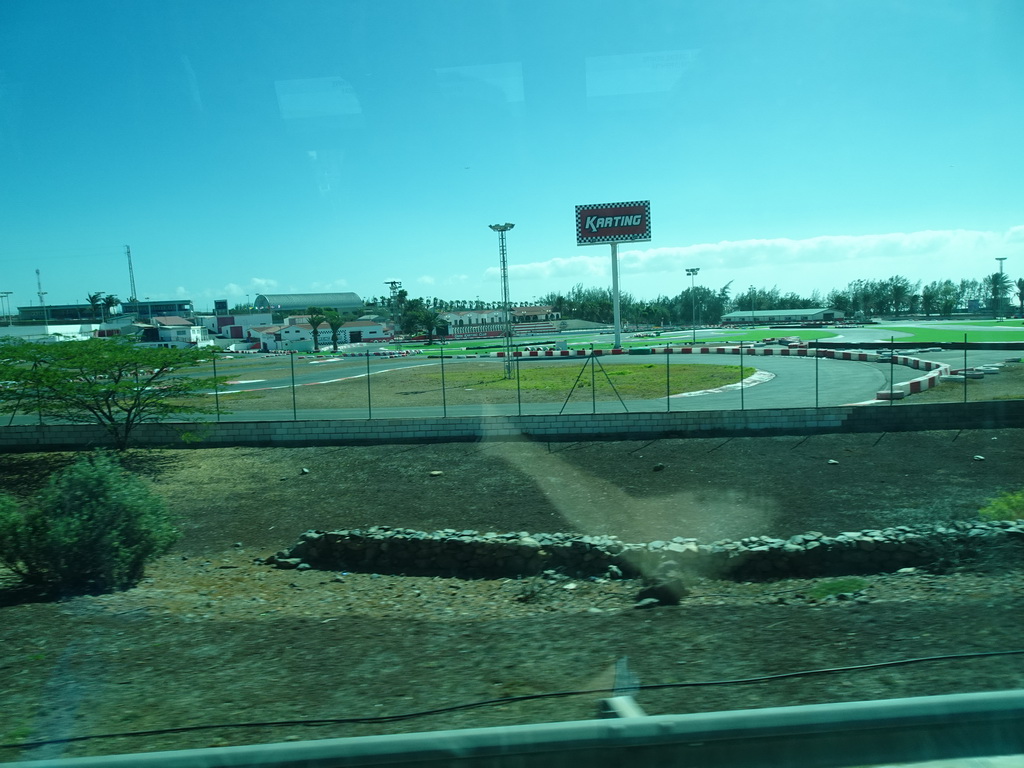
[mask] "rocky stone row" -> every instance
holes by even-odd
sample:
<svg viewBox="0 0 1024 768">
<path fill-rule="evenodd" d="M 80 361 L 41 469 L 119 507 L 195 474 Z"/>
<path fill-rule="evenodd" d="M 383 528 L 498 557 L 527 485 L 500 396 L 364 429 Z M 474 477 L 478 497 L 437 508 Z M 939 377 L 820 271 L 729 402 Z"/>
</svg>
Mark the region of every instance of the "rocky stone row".
<svg viewBox="0 0 1024 768">
<path fill-rule="evenodd" d="M 396 574 L 457 576 L 467 578 L 521 577 L 553 571 L 579 577 L 615 575 L 630 578 L 671 568 L 683 573 L 733 579 L 768 579 L 885 572 L 907 567 L 926 567 L 969 562 L 998 543 L 1024 549 L 1024 521 L 959 521 L 935 526 L 901 526 L 828 535 L 813 531 L 782 539 L 760 536 L 702 544 L 697 539 L 680 537 L 643 543 L 627 543 L 613 536 L 591 536 L 563 533 L 504 533 L 449 529 L 432 532 L 377 526 L 361 529 L 327 531 L 311 530 L 301 535 L 296 545 L 264 561 L 280 568 L 310 568 Z"/>
</svg>

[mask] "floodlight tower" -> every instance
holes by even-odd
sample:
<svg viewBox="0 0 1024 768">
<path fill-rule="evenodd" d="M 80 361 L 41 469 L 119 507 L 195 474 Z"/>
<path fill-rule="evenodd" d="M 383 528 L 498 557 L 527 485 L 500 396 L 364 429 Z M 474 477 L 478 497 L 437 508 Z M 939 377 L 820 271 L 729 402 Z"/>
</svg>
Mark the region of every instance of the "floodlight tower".
<svg viewBox="0 0 1024 768">
<path fill-rule="evenodd" d="M 1001 306 L 1002 302 L 1003 276 L 1003 263 L 1007 257 L 995 257 L 999 264 L 999 276 L 998 292 L 996 296 L 996 318 L 1002 317 L 1002 313 Z"/>
<path fill-rule="evenodd" d="M 691 292 L 692 314 L 692 323 L 693 343 L 696 344 L 696 306 L 695 283 L 695 277 L 699 272 L 701 268 L 686 268 L 686 274 L 691 277 Z"/>
<path fill-rule="evenodd" d="M 505 233 L 513 228 L 515 224 L 507 222 L 503 224 L 488 225 L 492 230 L 498 232 L 499 238 L 499 253 L 502 287 L 502 305 L 505 342 L 504 347 L 504 363 L 505 379 L 513 379 L 513 362 L 512 325 L 509 292 L 506 243 Z"/>
<path fill-rule="evenodd" d="M 390 291 L 389 302 L 389 306 L 390 314 L 394 336 L 398 336 L 398 319 L 397 312 L 398 308 L 397 303 L 398 295 L 399 291 L 402 287 L 402 282 L 393 280 L 391 281 L 385 281 L 385 285 L 389 286 Z"/>
</svg>

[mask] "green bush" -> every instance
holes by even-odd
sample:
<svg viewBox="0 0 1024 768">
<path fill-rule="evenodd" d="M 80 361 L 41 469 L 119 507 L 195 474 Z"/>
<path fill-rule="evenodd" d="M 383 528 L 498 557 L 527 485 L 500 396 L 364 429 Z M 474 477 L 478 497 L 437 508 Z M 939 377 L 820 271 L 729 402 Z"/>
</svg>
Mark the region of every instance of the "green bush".
<svg viewBox="0 0 1024 768">
<path fill-rule="evenodd" d="M 824 599 L 831 596 L 847 593 L 855 593 L 861 591 L 869 586 L 869 582 L 863 578 L 855 577 L 845 577 L 841 578 L 823 581 L 818 583 L 808 591 L 810 597 L 817 599 Z"/>
<path fill-rule="evenodd" d="M 50 594 L 61 595 L 109 592 L 134 586 L 142 578 L 146 562 L 167 551 L 179 535 L 161 499 L 149 490 L 140 479 L 125 472 L 116 459 L 102 451 L 81 457 L 68 467 L 54 474 L 35 498 L 22 505 L 8 495 L 0 496 L 0 562 L 15 573 L 28 585 Z"/>
<path fill-rule="evenodd" d="M 989 501 L 987 505 L 980 510 L 980 516 L 987 520 L 1015 520 L 1024 518 L 1024 489 L 1018 491 L 1005 493 Z"/>
</svg>

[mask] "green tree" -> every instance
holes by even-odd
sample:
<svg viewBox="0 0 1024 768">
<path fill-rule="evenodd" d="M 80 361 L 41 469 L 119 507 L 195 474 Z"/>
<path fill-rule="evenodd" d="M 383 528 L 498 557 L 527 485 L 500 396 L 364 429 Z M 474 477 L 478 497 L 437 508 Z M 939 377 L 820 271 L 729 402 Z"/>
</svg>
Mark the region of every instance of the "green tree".
<svg viewBox="0 0 1024 768">
<path fill-rule="evenodd" d="M 989 299 L 991 308 L 996 317 L 1003 311 L 1003 301 L 1006 296 L 1010 292 L 1011 284 L 1010 278 L 1003 272 L 995 272 L 983 278 L 982 284 Z"/>
<path fill-rule="evenodd" d="M 78 423 L 95 423 L 104 427 L 119 450 L 127 448 L 134 430 L 142 423 L 163 421 L 172 417 L 187 418 L 213 411 L 197 401 L 227 379 L 194 375 L 189 371 L 210 354 L 195 348 L 182 349 L 144 348 L 125 336 L 49 343 L 14 340 L 0 346 L 0 380 L 12 383 L 0 390 L 0 411 L 36 413 L 42 419 L 46 417 Z"/>
<path fill-rule="evenodd" d="M 312 329 L 313 352 L 319 351 L 318 328 L 328 321 L 324 310 L 319 307 L 309 307 L 307 310 L 308 318 L 308 322 Z"/>
<path fill-rule="evenodd" d="M 338 353 L 338 339 L 340 330 L 346 321 L 343 317 L 334 311 L 325 313 L 325 321 L 328 325 L 331 331 L 332 351 Z"/>
<path fill-rule="evenodd" d="M 21 578 L 26 585 L 52 595 L 110 592 L 134 586 L 143 576 L 146 562 L 167 551 L 179 535 L 161 499 L 138 478 L 125 472 L 115 458 L 103 452 L 80 456 L 72 465 L 53 475 L 35 498 L 22 505 L 9 495 L 0 495 L 0 562 Z"/>
<path fill-rule="evenodd" d="M 90 306 L 93 318 L 99 316 L 102 322 L 102 309 L 104 305 L 102 292 L 95 292 L 87 295 L 87 301 Z"/>
<path fill-rule="evenodd" d="M 114 308 L 120 305 L 120 301 L 116 295 L 108 294 L 103 299 L 103 305 L 106 310 L 106 317 L 110 317 Z"/>
<path fill-rule="evenodd" d="M 448 324 L 442 313 L 432 308 L 426 308 L 419 316 L 420 326 L 426 333 L 428 337 L 427 344 L 432 344 L 436 335 L 447 335 L 448 329 Z"/>
<path fill-rule="evenodd" d="M 1020 306 L 1020 316 L 1024 318 L 1024 278 L 1019 278 L 1015 281 L 1014 286 L 1016 289 L 1016 297 Z"/>
<path fill-rule="evenodd" d="M 423 327 L 422 316 L 425 308 L 422 299 L 416 298 L 403 302 L 403 309 L 400 317 L 398 327 L 402 334 L 410 335 L 415 333 Z"/>
</svg>

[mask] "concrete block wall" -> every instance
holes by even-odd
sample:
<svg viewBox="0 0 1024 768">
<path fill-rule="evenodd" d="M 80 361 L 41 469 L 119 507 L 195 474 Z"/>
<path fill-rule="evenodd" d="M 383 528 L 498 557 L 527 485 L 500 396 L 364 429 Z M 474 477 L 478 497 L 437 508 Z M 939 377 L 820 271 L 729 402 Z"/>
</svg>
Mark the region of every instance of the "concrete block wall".
<svg viewBox="0 0 1024 768">
<path fill-rule="evenodd" d="M 545 415 L 277 421 L 166 423 L 141 425 L 134 434 L 133 444 L 142 447 L 287 446 L 438 442 L 529 439 L 552 441 L 782 435 L 793 434 L 1011 428 L 1024 428 L 1024 400 L 927 404 L 894 407 L 889 405 L 786 409 Z M 57 424 L 0 426 L 0 452 L 52 450 L 83 450 L 112 444 L 103 429 L 94 425 Z"/>
</svg>

